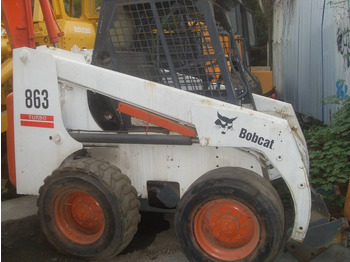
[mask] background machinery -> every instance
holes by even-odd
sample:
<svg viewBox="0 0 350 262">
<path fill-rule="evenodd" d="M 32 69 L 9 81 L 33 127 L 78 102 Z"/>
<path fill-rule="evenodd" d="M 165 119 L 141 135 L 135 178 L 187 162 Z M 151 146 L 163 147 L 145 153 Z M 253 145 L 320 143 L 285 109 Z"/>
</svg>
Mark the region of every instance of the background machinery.
<svg viewBox="0 0 350 262">
<path fill-rule="evenodd" d="M 56 0 L 52 2 L 52 8 L 57 28 L 63 33 L 60 35 L 60 40 L 58 44 L 59 48 L 67 50 L 78 49 L 93 49 L 96 33 L 96 28 L 98 19 L 98 15 L 96 3 L 96 0 L 82 0 L 78 1 L 68 0 Z M 39 0 L 35 0 L 34 5 L 33 19 L 35 40 L 37 46 L 42 45 L 51 45 L 50 39 L 41 9 L 41 5 L 39 4 Z"/>
<path fill-rule="evenodd" d="M 84 258 L 107 259 L 119 254 L 130 242 L 137 230 L 137 225 L 140 220 L 139 210 L 164 210 L 176 212 L 175 225 L 177 236 L 187 257 L 193 261 L 272 261 L 277 254 L 284 236 L 285 221 L 283 204 L 271 181 L 279 179 L 285 183 L 293 200 L 294 218 L 287 247 L 298 254 L 302 247 L 309 258 L 320 252 L 331 241 L 314 236 L 328 229 L 334 238 L 348 225 L 342 220 L 330 220 L 319 195 L 312 192 L 308 180 L 308 154 L 305 140 L 291 105 L 251 93 L 251 89 L 232 29 L 229 14 L 241 1 L 181 0 L 104 0 L 101 7 L 99 22 L 91 65 L 82 55 L 51 47 L 21 48 L 14 49 L 14 93 L 8 97 L 9 119 L 9 161 L 10 177 L 20 194 L 39 194 L 38 205 L 41 226 L 48 239 L 59 251 Z"/>
<path fill-rule="evenodd" d="M 39 0 L 28 1 L 28 4 L 24 5 L 25 1 L 12 1 L 19 4 L 16 9 L 11 5 L 3 14 L 3 18 L 8 15 L 16 17 L 16 12 L 23 13 L 20 9 L 32 13 L 31 11 L 33 8 L 33 16 L 22 18 L 28 20 L 16 21 L 22 23 L 22 26 L 32 24 L 33 32 L 31 46 L 47 45 L 49 46 L 57 43 L 59 48 L 71 51 L 72 49 L 76 51 L 83 49 L 92 49 L 94 45 L 98 16 L 96 2 L 95 0 L 82 0 L 78 1 L 68 0 L 56 0 L 52 1 L 52 8 L 48 1 L 42 1 L 48 4 L 46 8 L 52 13 L 52 16 L 48 16 L 45 21 Z M 12 48 L 16 48 L 22 39 L 27 42 L 28 36 L 19 33 L 16 40 L 12 38 L 10 43 L 3 21 L 2 23 L 1 43 L 2 45 L 1 53 L 2 53 L 1 59 L 2 69 L 1 81 L 2 89 L 1 103 L 2 107 L 2 133 L 6 132 L 7 127 L 6 96 L 12 91 Z M 12 18 L 6 28 L 8 28 L 13 24 L 17 24 Z M 47 28 L 51 28 L 52 32 L 50 37 Z M 20 46 L 29 46 L 26 42 Z M 28 31 L 21 29 L 25 33 Z M 6 17 L 5 22 L 9 21 Z M 60 31 L 55 33 L 56 29 Z M 16 33 L 20 32 L 18 29 Z"/>
</svg>

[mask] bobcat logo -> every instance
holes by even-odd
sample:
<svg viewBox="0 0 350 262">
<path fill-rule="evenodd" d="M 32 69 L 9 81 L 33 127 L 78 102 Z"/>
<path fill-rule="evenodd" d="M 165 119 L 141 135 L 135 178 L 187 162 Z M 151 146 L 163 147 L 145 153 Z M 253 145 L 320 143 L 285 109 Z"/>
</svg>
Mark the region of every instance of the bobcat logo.
<svg viewBox="0 0 350 262">
<path fill-rule="evenodd" d="M 238 118 L 228 118 L 219 114 L 219 112 L 217 112 L 218 119 L 215 122 L 217 128 L 220 129 L 224 129 L 220 132 L 223 134 L 225 134 L 229 131 L 233 131 L 233 121 L 234 121 Z"/>
</svg>

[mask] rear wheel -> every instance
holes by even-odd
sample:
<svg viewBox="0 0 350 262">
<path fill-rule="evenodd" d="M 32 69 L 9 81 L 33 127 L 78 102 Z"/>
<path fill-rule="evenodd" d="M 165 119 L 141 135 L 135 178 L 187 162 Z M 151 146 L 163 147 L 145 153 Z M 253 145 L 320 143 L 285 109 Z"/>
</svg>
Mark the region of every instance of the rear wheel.
<svg viewBox="0 0 350 262">
<path fill-rule="evenodd" d="M 270 183 L 263 178 L 248 170 L 237 168 L 222 168 L 210 172 L 194 182 L 182 198 L 178 206 L 175 221 L 176 232 L 185 254 L 190 260 L 199 261 L 272 261 L 277 254 L 283 239 L 284 227 L 284 217 L 283 206 L 277 193 Z"/>
<path fill-rule="evenodd" d="M 40 189 L 38 202 L 39 214 L 43 231 L 49 240 L 59 251 L 84 258 L 111 258 L 118 254 L 129 244 L 137 230 L 137 225 L 140 220 L 139 208 L 140 204 L 136 197 L 136 190 L 131 186 L 130 181 L 120 170 L 106 162 L 87 158 L 77 160 L 57 169 L 45 180 L 45 184 Z"/>
</svg>

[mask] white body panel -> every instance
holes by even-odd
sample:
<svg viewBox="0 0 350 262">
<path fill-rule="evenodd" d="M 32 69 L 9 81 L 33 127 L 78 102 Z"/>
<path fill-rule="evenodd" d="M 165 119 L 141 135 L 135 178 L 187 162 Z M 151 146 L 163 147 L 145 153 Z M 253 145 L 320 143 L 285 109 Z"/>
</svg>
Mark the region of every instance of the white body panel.
<svg viewBox="0 0 350 262">
<path fill-rule="evenodd" d="M 212 169 L 225 166 L 238 166 L 252 170 L 262 176 L 261 165 L 273 165 L 270 176 L 282 176 L 291 192 L 294 201 L 296 214 L 292 238 L 301 241 L 304 237 L 307 230 L 311 212 L 311 197 L 308 179 L 308 160 L 305 142 L 291 106 L 287 104 L 258 96 L 254 96 L 259 112 L 197 95 L 152 82 L 86 64 L 80 57 L 61 50 L 41 48 L 36 50 L 23 49 L 15 50 L 15 75 L 21 74 L 20 80 L 14 84 L 16 142 L 15 140 L 17 180 L 19 193 L 36 194 L 44 179 L 72 153 L 83 146 L 71 138 L 65 129 L 100 130 L 91 118 L 86 99 L 86 90 L 90 90 L 124 102 L 195 128 L 200 144 L 189 146 L 120 145 L 115 149 L 93 149 L 89 152 L 96 158 L 109 160 L 129 176 L 138 192 L 145 196 L 146 180 L 162 180 L 179 182 L 182 194 L 200 176 Z M 50 108 L 26 109 L 24 93 L 26 89 L 48 88 L 49 85 Z M 20 114 L 54 115 L 55 119 L 55 128 L 38 128 L 21 126 Z M 224 129 L 217 125 L 218 114 L 235 120 L 232 125 Z M 47 138 L 58 133 L 61 139 L 57 144 Z M 23 185 L 28 179 L 32 180 L 30 184 Z"/>
<path fill-rule="evenodd" d="M 155 180 L 179 182 L 181 197 L 191 184 L 202 175 L 209 171 L 220 167 L 233 166 L 237 166 L 251 170 L 262 176 L 262 172 L 260 164 L 253 156 L 246 152 L 232 148 L 201 147 L 200 145 L 195 144 L 191 146 L 150 145 L 119 145 L 118 148 L 112 149 L 101 148 L 89 149 L 90 154 L 94 158 L 107 160 L 111 163 L 120 168 L 122 172 L 130 178 L 133 185 L 142 197 L 147 197 L 147 189 L 146 184 L 147 180 Z"/>
<path fill-rule="evenodd" d="M 14 59 L 14 95 L 16 98 L 14 104 L 15 150 L 16 162 L 16 180 L 17 192 L 21 194 L 38 194 L 39 186 L 43 184 L 46 177 L 63 162 L 65 158 L 74 152 L 82 148 L 83 145 L 72 139 L 67 132 L 63 123 L 60 110 L 60 99 L 58 86 L 56 69 L 53 57 L 41 52 L 36 54 L 36 59 L 29 59 L 30 54 L 33 50 L 29 52 L 25 51 L 21 54 L 21 59 Z M 31 108 L 26 107 L 26 90 L 32 90 Z M 38 90 L 41 100 L 39 104 L 41 109 L 35 108 L 34 90 Z M 54 128 L 47 128 L 21 125 L 28 120 L 29 125 L 52 125 L 53 123 Z M 48 109 L 42 110 L 42 102 L 46 108 L 46 103 L 48 103 Z M 47 95 L 42 95 L 43 90 L 47 90 Z M 14 50 L 14 55 L 18 54 L 18 50 Z M 24 114 L 29 115 L 29 117 L 23 117 Z"/>
</svg>

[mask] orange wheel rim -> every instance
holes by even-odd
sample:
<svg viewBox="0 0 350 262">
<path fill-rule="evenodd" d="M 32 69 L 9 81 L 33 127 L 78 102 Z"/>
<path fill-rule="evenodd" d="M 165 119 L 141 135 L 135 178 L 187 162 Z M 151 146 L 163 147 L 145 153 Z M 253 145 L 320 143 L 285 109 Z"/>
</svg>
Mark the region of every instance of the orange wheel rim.
<svg viewBox="0 0 350 262">
<path fill-rule="evenodd" d="M 200 247 L 208 254 L 215 258 L 226 261 L 242 259 L 252 253 L 259 243 L 260 235 L 260 227 L 257 219 L 253 212 L 248 207 L 241 203 L 231 199 L 217 199 L 208 202 L 198 209 L 194 219 L 194 232 L 195 238 Z"/>
<path fill-rule="evenodd" d="M 56 195 L 54 203 L 54 216 L 57 228 L 65 237 L 74 242 L 81 244 L 91 244 L 99 239 L 104 231 L 105 225 L 105 218 L 102 209 L 96 199 L 89 194 L 85 192 L 69 190 L 61 190 Z"/>
</svg>

